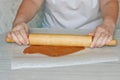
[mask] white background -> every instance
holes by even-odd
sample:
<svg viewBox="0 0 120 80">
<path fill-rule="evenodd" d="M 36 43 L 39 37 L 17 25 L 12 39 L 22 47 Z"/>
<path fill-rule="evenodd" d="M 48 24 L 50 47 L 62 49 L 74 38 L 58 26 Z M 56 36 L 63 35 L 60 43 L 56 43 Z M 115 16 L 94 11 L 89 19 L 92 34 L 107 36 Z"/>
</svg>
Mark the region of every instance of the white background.
<svg viewBox="0 0 120 80">
<path fill-rule="evenodd" d="M 12 23 L 13 21 L 18 8 L 22 0 L 0 0 L 0 33 L 2 33 L 6 31 L 10 30 L 11 26 L 12 28 Z M 34 19 L 30 22 L 30 26 L 33 27 L 41 27 L 41 21 L 42 21 L 41 17 L 42 11 L 39 11 L 39 12 Z M 120 24 L 116 25 L 119 26 L 120 29 Z"/>
</svg>

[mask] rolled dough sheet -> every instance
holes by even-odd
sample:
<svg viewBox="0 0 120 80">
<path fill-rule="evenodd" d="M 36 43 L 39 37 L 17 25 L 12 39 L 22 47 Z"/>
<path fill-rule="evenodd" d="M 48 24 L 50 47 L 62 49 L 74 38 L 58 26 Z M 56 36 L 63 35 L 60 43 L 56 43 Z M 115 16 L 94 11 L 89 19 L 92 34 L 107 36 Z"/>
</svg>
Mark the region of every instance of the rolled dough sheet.
<svg viewBox="0 0 120 80">
<path fill-rule="evenodd" d="M 38 54 L 32 54 L 28 55 L 30 54 L 25 55 L 24 56 L 23 51 L 27 46 L 26 47 L 22 47 L 15 44 L 12 44 L 13 50 L 13 57 L 11 63 L 11 69 L 15 69 L 30 68 L 51 68 L 58 67 L 71 66 L 78 65 L 89 64 L 105 62 L 112 62 L 117 61 L 119 60 L 117 56 L 118 50 L 120 47 L 119 45 L 115 47 L 105 47 L 97 49 L 91 49 L 87 48 L 84 50 L 79 52 L 79 51 L 69 55 L 58 57 L 50 57 L 40 54 L 42 55 Z M 46 33 L 51 33 L 56 31 L 56 33 L 60 31 L 55 30 L 45 29 L 41 29 L 36 31 L 43 33 L 48 32 Z M 72 34 L 76 34 L 77 33 L 81 34 L 83 31 L 82 29 L 82 32 L 78 31 L 67 31 L 69 32 L 67 33 L 72 32 Z M 116 36 L 119 41 L 120 41 L 120 36 Z M 65 31 L 61 31 L 62 33 Z M 35 32 L 34 29 L 33 32 Z M 86 31 L 88 30 L 84 30 Z M 87 33 L 89 32 L 85 32 Z"/>
</svg>

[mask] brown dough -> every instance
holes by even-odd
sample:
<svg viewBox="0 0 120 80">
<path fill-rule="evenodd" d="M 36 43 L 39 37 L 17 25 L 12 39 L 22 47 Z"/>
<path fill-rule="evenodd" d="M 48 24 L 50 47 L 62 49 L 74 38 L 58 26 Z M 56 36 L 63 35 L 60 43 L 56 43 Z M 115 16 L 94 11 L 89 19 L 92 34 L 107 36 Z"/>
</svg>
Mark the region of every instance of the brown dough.
<svg viewBox="0 0 120 80">
<path fill-rule="evenodd" d="M 66 55 L 71 54 L 78 51 L 85 49 L 84 47 L 78 47 L 64 46 L 48 46 L 42 45 L 44 46 L 30 46 L 24 50 L 24 54 L 42 54 L 47 55 L 53 57 L 57 57 Z"/>
</svg>

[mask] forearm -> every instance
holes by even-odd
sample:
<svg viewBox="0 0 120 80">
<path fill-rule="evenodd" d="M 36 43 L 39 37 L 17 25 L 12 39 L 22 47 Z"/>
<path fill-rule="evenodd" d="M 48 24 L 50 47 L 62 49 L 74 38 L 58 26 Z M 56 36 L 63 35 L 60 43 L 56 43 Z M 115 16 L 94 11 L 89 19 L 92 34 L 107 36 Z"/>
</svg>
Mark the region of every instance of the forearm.
<svg viewBox="0 0 120 80">
<path fill-rule="evenodd" d="M 22 22 L 28 23 L 35 15 L 41 6 L 42 6 L 43 0 L 23 0 L 18 10 L 15 20 L 14 19 L 13 25 L 15 25 Z"/>
<path fill-rule="evenodd" d="M 117 21 L 118 17 L 118 11 L 119 13 L 118 9 L 119 11 L 118 0 L 100 0 L 100 2 L 101 10 L 104 22 L 103 23 L 110 25 L 114 27 L 115 27 L 115 25 Z"/>
</svg>

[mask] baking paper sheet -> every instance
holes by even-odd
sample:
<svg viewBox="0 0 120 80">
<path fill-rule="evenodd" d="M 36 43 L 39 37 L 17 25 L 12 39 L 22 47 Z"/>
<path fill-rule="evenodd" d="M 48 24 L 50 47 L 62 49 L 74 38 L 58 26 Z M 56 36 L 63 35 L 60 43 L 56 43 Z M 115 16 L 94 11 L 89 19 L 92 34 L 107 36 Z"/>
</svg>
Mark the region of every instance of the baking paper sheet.
<svg viewBox="0 0 120 80">
<path fill-rule="evenodd" d="M 47 68 L 56 67 L 71 66 L 76 65 L 89 64 L 96 63 L 105 62 L 118 61 L 118 59 L 114 53 L 115 53 L 115 52 L 111 50 L 99 51 L 98 49 L 91 51 L 90 49 L 86 49 L 85 51 L 74 53 L 74 54 L 62 57 L 50 57 L 37 55 L 33 55 L 29 56 L 30 55 L 14 57 L 12 61 L 12 69 L 28 68 Z"/>
</svg>

